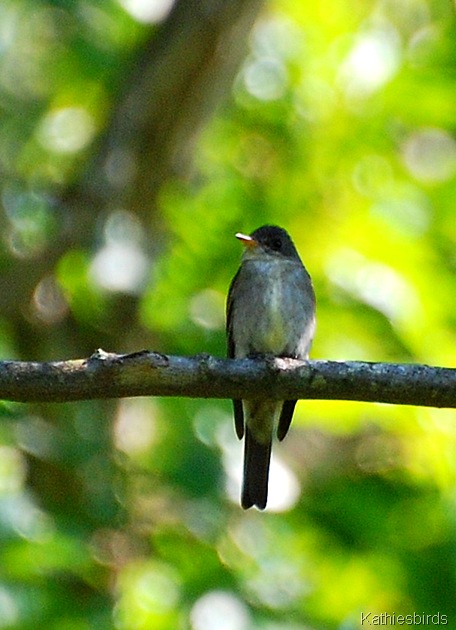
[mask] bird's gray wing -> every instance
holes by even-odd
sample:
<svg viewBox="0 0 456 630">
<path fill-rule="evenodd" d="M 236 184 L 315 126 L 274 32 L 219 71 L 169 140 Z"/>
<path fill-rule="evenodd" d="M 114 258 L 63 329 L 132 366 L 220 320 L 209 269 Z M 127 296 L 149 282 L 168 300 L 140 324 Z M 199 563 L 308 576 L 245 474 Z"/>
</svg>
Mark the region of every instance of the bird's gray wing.
<svg viewBox="0 0 456 630">
<path fill-rule="evenodd" d="M 237 280 L 239 276 L 239 272 L 238 270 L 232 281 L 229 289 L 227 301 L 226 316 L 227 351 L 228 358 L 235 358 L 235 347 L 233 331 L 233 296 L 235 289 Z M 233 404 L 236 433 L 239 439 L 242 439 L 244 435 L 244 418 L 242 402 L 241 400 L 232 400 Z"/>
<path fill-rule="evenodd" d="M 283 402 L 281 414 L 279 420 L 277 431 L 277 436 L 279 441 L 283 440 L 287 433 L 291 423 L 295 407 L 297 400 L 287 400 Z"/>
</svg>

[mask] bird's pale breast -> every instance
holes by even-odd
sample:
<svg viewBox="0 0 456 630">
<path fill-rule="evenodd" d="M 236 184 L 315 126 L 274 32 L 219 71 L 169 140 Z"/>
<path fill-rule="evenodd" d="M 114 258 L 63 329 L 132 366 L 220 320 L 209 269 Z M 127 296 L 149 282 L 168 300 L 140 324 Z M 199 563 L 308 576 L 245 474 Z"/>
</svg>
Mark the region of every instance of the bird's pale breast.
<svg viewBox="0 0 456 630">
<path fill-rule="evenodd" d="M 234 332 L 235 339 L 236 357 L 242 357 L 254 353 L 259 353 L 280 355 L 284 354 L 306 356 L 313 332 L 313 305 L 306 296 L 309 280 L 307 273 L 299 262 L 275 258 L 268 260 L 250 260 L 243 264 L 241 273 L 247 276 L 241 286 L 249 286 L 249 292 L 241 292 L 237 295 L 233 316 L 235 320 Z"/>
</svg>

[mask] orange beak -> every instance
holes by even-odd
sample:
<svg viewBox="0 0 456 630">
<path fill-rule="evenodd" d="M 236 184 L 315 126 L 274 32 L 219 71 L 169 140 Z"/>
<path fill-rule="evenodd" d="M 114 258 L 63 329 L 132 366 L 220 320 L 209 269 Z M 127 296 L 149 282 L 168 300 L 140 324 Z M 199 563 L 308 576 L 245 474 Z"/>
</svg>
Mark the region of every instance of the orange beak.
<svg viewBox="0 0 456 630">
<path fill-rule="evenodd" d="M 258 242 L 255 239 L 248 235 L 246 235 L 242 233 L 236 233 L 236 238 L 240 240 L 245 247 L 252 248 L 258 246 Z"/>
</svg>

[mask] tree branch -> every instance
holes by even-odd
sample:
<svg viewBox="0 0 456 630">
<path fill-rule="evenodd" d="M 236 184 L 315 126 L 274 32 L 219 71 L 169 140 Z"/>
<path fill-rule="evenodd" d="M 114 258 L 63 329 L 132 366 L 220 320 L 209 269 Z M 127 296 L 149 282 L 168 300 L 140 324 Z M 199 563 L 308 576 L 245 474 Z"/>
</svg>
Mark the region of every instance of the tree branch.
<svg viewBox="0 0 456 630">
<path fill-rule="evenodd" d="M 144 351 L 126 355 L 119 355 L 98 350 L 87 359 L 43 363 L 11 361 L 0 362 L 0 399 L 21 402 L 56 402 L 136 396 L 178 396 L 198 398 L 248 398 L 349 400 L 437 407 L 456 407 L 456 369 L 413 364 L 319 361 L 304 362 L 290 359 L 252 359 L 232 360 L 215 358 L 208 355 L 189 357 L 169 356 L 154 352 Z"/>
</svg>

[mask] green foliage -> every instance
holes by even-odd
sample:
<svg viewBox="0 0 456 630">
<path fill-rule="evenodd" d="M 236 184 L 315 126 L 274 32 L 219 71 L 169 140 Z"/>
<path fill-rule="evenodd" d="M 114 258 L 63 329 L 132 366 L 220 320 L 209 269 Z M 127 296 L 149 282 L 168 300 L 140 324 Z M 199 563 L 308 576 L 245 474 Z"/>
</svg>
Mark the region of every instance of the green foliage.
<svg viewBox="0 0 456 630">
<path fill-rule="evenodd" d="M 428 0 L 338 0 L 331 4 L 271 0 L 253 30 L 248 54 L 225 101 L 198 139 L 191 178 L 167 177 L 156 200 L 141 200 L 154 226 L 143 225 L 144 218 L 110 197 L 101 209 L 66 204 L 92 164 L 130 70 L 160 26 L 137 23 L 125 8 L 134 2 L 0 1 L 0 94 L 1 242 L 0 353 L 6 359 L 41 360 L 83 356 L 99 347 L 114 351 L 134 351 L 146 347 L 171 354 L 224 353 L 224 299 L 241 254 L 233 233 L 276 222 L 289 230 L 314 280 L 318 303 L 318 327 L 313 358 L 416 362 L 453 366 L 456 354 L 456 224 L 455 56 L 456 21 L 451 4 Z M 456 419 L 454 410 L 400 408 L 357 403 L 300 401 L 289 439 L 275 449 L 268 512 L 241 512 L 238 502 L 242 446 L 235 439 L 228 401 L 140 400 L 29 406 L 2 404 L 0 412 L 0 628 L 159 630 L 352 629 L 361 628 L 361 613 L 446 614 L 450 628 L 456 621 Z"/>
</svg>

